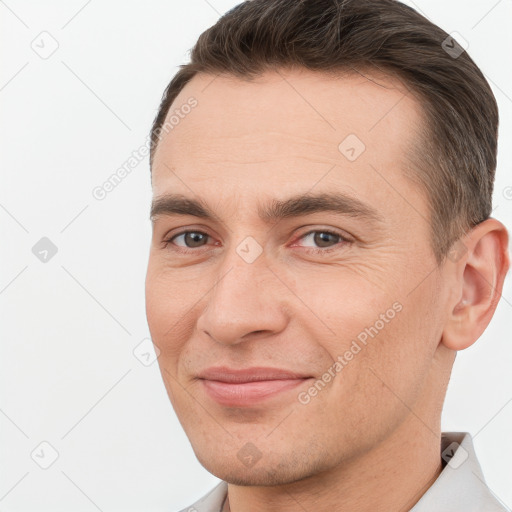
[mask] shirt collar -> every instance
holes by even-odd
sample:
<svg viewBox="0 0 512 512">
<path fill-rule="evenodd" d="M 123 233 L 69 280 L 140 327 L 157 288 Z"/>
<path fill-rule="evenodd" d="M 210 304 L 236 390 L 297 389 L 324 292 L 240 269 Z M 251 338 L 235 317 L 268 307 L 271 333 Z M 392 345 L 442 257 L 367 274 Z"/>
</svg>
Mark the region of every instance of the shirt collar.
<svg viewBox="0 0 512 512">
<path fill-rule="evenodd" d="M 468 432 L 446 432 L 442 433 L 441 456 L 447 464 L 433 484 L 411 510 L 410 512 L 432 512 L 432 510 L 443 510 L 443 512 L 457 512 L 461 510 L 468 512 L 507 512 L 507 510 L 487 486 L 479 463 L 476 456 L 472 438 Z"/>
</svg>

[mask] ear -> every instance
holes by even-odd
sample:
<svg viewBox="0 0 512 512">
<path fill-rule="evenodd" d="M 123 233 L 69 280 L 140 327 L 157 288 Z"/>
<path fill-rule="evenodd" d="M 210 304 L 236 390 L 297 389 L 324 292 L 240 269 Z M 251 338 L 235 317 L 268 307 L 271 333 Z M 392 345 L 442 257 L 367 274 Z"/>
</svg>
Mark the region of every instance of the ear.
<svg viewBox="0 0 512 512">
<path fill-rule="evenodd" d="M 472 345 L 482 334 L 490 322 L 500 298 L 504 280 L 510 265 L 508 250 L 508 233 L 504 225 L 494 218 L 489 218 L 476 226 L 464 236 L 456 242 L 446 261 L 447 275 L 453 276 L 453 286 L 448 304 L 449 308 L 441 342 L 447 347 L 456 351 L 464 349 Z"/>
</svg>

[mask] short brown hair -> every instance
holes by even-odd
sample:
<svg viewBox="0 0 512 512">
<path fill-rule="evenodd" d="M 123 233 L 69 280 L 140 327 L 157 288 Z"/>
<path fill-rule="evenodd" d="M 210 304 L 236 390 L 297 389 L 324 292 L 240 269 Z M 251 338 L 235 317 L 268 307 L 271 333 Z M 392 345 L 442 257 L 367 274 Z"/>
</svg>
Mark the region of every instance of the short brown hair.
<svg viewBox="0 0 512 512">
<path fill-rule="evenodd" d="M 431 244 L 438 263 L 443 261 L 455 241 L 469 229 L 488 218 L 492 212 L 492 196 L 496 163 L 498 127 L 498 110 L 495 98 L 484 76 L 472 59 L 447 33 L 411 8 L 395 0 L 252 0 L 243 2 L 230 10 L 211 27 L 201 34 L 192 50 L 190 63 L 182 65 L 165 90 L 151 133 L 150 167 L 166 116 L 174 100 L 187 83 L 198 73 L 225 74 L 248 80 L 267 71 L 297 67 L 326 72 L 377 69 L 399 78 L 420 99 L 425 119 L 420 139 L 411 155 L 414 169 L 408 176 L 422 187 L 430 201 Z"/>
</svg>

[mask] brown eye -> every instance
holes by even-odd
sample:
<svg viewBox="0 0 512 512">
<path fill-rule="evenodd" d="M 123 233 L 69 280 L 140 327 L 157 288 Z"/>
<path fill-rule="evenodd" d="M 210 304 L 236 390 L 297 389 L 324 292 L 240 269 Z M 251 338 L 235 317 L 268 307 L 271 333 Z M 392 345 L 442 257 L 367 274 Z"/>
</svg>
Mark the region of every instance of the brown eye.
<svg viewBox="0 0 512 512">
<path fill-rule="evenodd" d="M 166 241 L 166 245 L 172 243 L 180 247 L 184 247 L 189 249 L 193 249 L 205 245 L 205 241 L 206 242 L 210 236 L 205 233 L 198 231 L 186 231 L 176 235 Z M 175 240 L 182 239 L 183 244 L 176 243 Z"/>
<path fill-rule="evenodd" d="M 333 232 L 321 230 L 316 230 L 305 234 L 301 238 L 303 241 L 308 239 L 318 248 L 330 248 L 342 241 L 346 240 L 339 234 Z M 308 244 L 303 244 L 303 247 L 308 247 Z"/>
<path fill-rule="evenodd" d="M 341 237 L 338 235 L 328 232 L 318 231 L 313 235 L 313 240 L 316 245 L 320 247 L 324 247 L 329 246 L 331 242 L 337 243 Z"/>
</svg>

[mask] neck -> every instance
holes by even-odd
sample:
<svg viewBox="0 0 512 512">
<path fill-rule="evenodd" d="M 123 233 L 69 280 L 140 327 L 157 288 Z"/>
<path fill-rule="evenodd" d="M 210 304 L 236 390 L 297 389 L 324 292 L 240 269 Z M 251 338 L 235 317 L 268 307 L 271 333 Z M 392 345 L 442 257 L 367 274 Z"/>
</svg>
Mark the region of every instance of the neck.
<svg viewBox="0 0 512 512">
<path fill-rule="evenodd" d="M 267 487 L 238 486 L 228 483 L 228 498 L 221 512 L 294 512 L 298 509 L 323 511 L 332 510 L 348 510 L 360 512 L 368 512 L 378 510 L 393 510 L 399 512 L 407 512 L 414 506 L 438 477 L 442 469 L 442 460 L 440 454 L 441 434 L 439 424 L 436 429 L 425 425 L 415 414 L 410 414 L 398 429 L 371 450 L 355 459 L 343 462 L 328 472 L 317 474 L 303 480 L 279 486 Z"/>
</svg>

